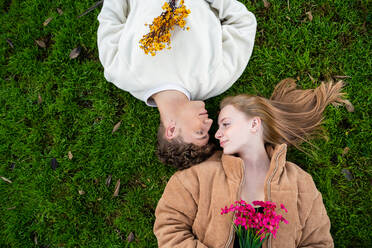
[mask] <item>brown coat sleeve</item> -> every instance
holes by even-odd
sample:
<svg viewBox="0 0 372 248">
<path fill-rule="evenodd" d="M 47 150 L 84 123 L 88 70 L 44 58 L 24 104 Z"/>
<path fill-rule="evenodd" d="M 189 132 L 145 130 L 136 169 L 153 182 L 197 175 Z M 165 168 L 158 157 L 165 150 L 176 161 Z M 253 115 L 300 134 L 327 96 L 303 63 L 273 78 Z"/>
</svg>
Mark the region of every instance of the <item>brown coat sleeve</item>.
<svg viewBox="0 0 372 248">
<path fill-rule="evenodd" d="M 193 195 L 190 191 L 185 188 L 181 181 L 177 176 L 178 172 L 170 178 L 170 179 L 159 202 L 155 211 L 155 216 L 156 218 L 154 226 L 154 234 L 156 235 L 158 242 L 158 247 L 171 248 L 208 248 L 196 238 L 192 231 L 192 226 L 197 212 L 198 204 L 197 206 L 198 199 L 195 200 L 196 194 Z"/>
<path fill-rule="evenodd" d="M 321 193 L 317 189 L 311 177 L 311 182 L 309 183 L 309 187 L 313 187 L 314 191 L 308 195 L 312 195 L 308 202 L 309 203 L 308 207 L 310 208 L 307 215 L 302 231 L 302 235 L 301 240 L 298 247 L 315 248 L 333 248 L 334 246 L 333 240 L 330 231 L 330 220 L 326 212 L 325 206 L 324 206 Z"/>
</svg>

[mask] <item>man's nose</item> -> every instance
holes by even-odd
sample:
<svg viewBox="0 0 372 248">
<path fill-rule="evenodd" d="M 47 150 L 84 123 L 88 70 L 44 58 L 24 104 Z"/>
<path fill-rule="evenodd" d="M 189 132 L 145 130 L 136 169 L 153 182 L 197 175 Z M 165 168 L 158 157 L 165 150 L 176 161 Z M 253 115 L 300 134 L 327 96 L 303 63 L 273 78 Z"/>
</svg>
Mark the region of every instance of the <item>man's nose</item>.
<svg viewBox="0 0 372 248">
<path fill-rule="evenodd" d="M 204 108 L 205 107 L 205 103 L 202 101 L 196 101 L 198 104 L 199 105 Z"/>
</svg>

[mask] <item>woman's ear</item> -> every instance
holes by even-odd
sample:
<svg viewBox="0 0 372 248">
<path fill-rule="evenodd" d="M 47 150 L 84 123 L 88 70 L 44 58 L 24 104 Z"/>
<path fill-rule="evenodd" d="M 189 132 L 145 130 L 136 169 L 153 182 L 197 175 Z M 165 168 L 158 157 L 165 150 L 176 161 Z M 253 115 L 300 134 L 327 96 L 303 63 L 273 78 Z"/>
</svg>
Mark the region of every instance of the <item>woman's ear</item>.
<svg viewBox="0 0 372 248">
<path fill-rule="evenodd" d="M 176 137 L 177 136 L 176 131 L 176 123 L 174 121 L 170 121 L 165 128 L 165 135 L 166 139 L 170 140 Z"/>
<path fill-rule="evenodd" d="M 261 125 L 261 121 L 260 117 L 253 117 L 252 120 L 251 125 L 251 129 L 253 133 L 254 131 L 254 133 L 260 130 Z"/>
</svg>

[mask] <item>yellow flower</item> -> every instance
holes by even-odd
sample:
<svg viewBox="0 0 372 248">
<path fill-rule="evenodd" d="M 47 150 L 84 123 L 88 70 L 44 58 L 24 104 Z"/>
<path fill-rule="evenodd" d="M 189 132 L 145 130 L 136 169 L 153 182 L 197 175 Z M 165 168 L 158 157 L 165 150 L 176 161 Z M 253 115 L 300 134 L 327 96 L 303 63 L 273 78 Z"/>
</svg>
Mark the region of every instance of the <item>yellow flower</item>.
<svg viewBox="0 0 372 248">
<path fill-rule="evenodd" d="M 186 23 L 185 18 L 192 12 L 186 9 L 184 5 L 184 0 L 181 0 L 179 6 L 175 8 L 175 2 L 178 0 L 169 0 L 174 8 L 173 10 L 169 3 L 165 2 L 162 8 L 164 11 L 160 16 L 156 17 L 150 25 L 146 24 L 144 26 L 149 26 L 150 32 L 142 37 L 142 39 L 138 42 L 143 45 L 139 47 L 144 50 L 145 54 L 151 53 L 152 57 L 156 55 L 156 51 L 160 51 L 165 48 L 165 44 L 168 45 L 167 49 L 171 49 L 170 42 L 171 35 L 170 31 L 174 29 L 174 25 L 177 25 L 185 30 L 184 27 Z M 186 29 L 187 30 L 191 29 L 188 26 Z"/>
</svg>

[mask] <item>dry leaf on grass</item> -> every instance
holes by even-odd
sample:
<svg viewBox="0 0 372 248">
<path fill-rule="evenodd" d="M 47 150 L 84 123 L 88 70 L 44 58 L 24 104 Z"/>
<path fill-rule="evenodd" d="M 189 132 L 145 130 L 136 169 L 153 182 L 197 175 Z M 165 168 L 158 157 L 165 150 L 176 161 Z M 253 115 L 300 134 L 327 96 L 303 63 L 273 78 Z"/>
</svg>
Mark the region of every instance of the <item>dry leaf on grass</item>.
<svg viewBox="0 0 372 248">
<path fill-rule="evenodd" d="M 121 124 L 121 121 L 117 123 L 114 127 L 112 131 L 112 133 L 116 132 L 119 128 Z"/>
<path fill-rule="evenodd" d="M 7 42 L 11 48 L 14 48 L 14 46 L 11 40 L 10 39 L 6 39 Z"/>
<path fill-rule="evenodd" d="M 79 195 L 84 195 L 85 193 L 85 191 L 81 190 L 78 191 Z"/>
<path fill-rule="evenodd" d="M 107 178 L 106 181 L 106 186 L 108 187 L 110 185 L 112 177 L 111 173 Z"/>
<path fill-rule="evenodd" d="M 349 147 L 345 147 L 342 153 L 342 156 L 346 155 L 349 151 L 351 149 Z"/>
<path fill-rule="evenodd" d="M 116 197 L 118 196 L 120 187 L 120 180 L 119 178 L 116 184 L 115 189 L 113 196 Z"/>
<path fill-rule="evenodd" d="M 348 169 L 342 169 L 342 172 L 347 180 L 350 181 L 354 178 L 353 177 L 351 173 Z"/>
<path fill-rule="evenodd" d="M 7 208 L 7 210 L 11 210 L 16 209 L 16 206 L 12 206 L 14 207 Z"/>
<path fill-rule="evenodd" d="M 57 170 L 55 169 L 58 168 L 58 163 L 56 159 L 57 158 L 53 158 L 51 161 L 51 167 L 53 170 Z"/>
<path fill-rule="evenodd" d="M 147 185 L 140 181 L 138 183 L 143 187 L 141 188 L 146 188 L 147 186 Z"/>
<path fill-rule="evenodd" d="M 1 177 L 2 180 L 8 183 L 12 183 L 12 181 L 4 177 Z"/>
<path fill-rule="evenodd" d="M 309 74 L 308 75 L 309 77 L 313 84 L 314 82 L 315 84 L 315 79 Z"/>
<path fill-rule="evenodd" d="M 354 112 L 354 107 L 352 103 L 348 100 L 344 99 L 346 100 L 343 101 L 348 112 Z"/>
<path fill-rule="evenodd" d="M 79 46 L 75 48 L 70 52 L 70 53 L 69 55 L 70 59 L 74 59 L 78 57 L 80 55 L 81 51 L 81 47 Z"/>
<path fill-rule="evenodd" d="M 42 102 L 42 98 L 40 94 L 38 94 L 38 104 L 41 104 Z"/>
<path fill-rule="evenodd" d="M 310 23 L 313 19 L 312 13 L 313 12 L 309 11 L 307 12 L 306 13 L 306 14 L 308 18 L 310 21 Z"/>
<path fill-rule="evenodd" d="M 50 17 L 48 18 L 43 22 L 43 26 L 47 26 L 52 20 L 54 18 Z"/>
<path fill-rule="evenodd" d="M 271 4 L 266 0 L 263 0 L 264 6 L 265 8 L 269 8 Z"/>
<path fill-rule="evenodd" d="M 69 160 L 72 160 L 73 159 L 73 155 L 71 151 L 68 151 L 68 156 Z"/>
<path fill-rule="evenodd" d="M 337 102 L 332 102 L 331 104 L 336 107 L 337 107 L 343 104 L 349 113 L 350 112 L 354 112 L 354 107 L 353 105 L 349 100 L 345 99 L 341 99 Z"/>
<path fill-rule="evenodd" d="M 35 42 L 38 46 L 42 48 L 46 48 L 46 45 L 44 41 L 42 40 L 35 40 Z"/>
<path fill-rule="evenodd" d="M 134 232 L 132 232 L 128 235 L 127 240 L 129 243 L 134 241 L 135 237 L 133 233 Z"/>
<path fill-rule="evenodd" d="M 58 8 L 56 9 L 59 15 L 62 15 L 63 13 L 62 9 Z"/>
<path fill-rule="evenodd" d="M 35 245 L 38 245 L 38 239 L 36 233 L 34 236 L 34 241 Z"/>
</svg>

